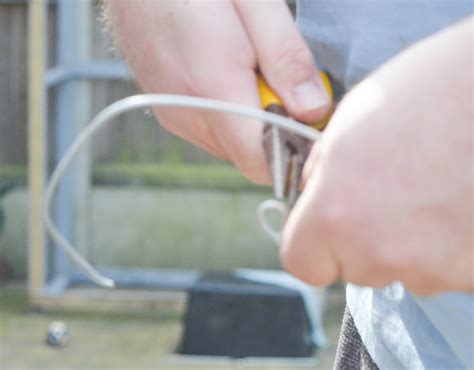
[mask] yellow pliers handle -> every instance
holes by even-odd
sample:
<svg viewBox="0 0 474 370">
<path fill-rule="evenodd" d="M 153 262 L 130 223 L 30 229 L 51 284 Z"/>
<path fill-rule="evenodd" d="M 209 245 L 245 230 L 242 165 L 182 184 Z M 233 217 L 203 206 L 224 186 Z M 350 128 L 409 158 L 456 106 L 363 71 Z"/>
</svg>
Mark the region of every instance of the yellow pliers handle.
<svg viewBox="0 0 474 370">
<path fill-rule="evenodd" d="M 284 105 L 280 98 L 276 95 L 261 75 L 259 75 L 257 80 L 259 93 L 262 106 L 262 108 L 266 110 L 272 105 L 281 107 L 283 109 Z M 322 119 L 312 123 L 309 125 L 312 127 L 319 130 L 323 130 L 326 126 L 331 116 L 333 103 L 334 95 L 330 80 L 328 76 L 325 72 L 320 72 L 320 77 L 323 83 L 325 89 L 329 96 L 331 100 L 331 107 L 330 112 Z"/>
<path fill-rule="evenodd" d="M 303 167 L 308 157 L 312 142 L 298 135 L 268 124 L 264 124 L 262 139 L 263 146 L 267 163 L 271 172 L 274 195 L 277 200 L 284 201 L 290 208 L 295 204 L 300 186 Z M 262 107 L 267 111 L 282 115 L 287 116 L 287 112 L 282 101 L 272 90 L 262 77 L 258 75 L 258 86 Z M 332 110 L 333 92 L 328 76 L 321 72 L 321 78 L 326 89 L 331 99 L 331 108 L 328 114 L 322 119 L 312 124 L 315 129 L 322 130 L 327 124 L 330 118 Z"/>
</svg>

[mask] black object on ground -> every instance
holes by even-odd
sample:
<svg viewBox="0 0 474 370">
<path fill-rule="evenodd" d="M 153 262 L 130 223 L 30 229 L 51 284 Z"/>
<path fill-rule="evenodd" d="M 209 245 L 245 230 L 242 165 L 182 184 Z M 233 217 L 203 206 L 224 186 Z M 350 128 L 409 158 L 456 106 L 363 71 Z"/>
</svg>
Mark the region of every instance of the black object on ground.
<svg viewBox="0 0 474 370">
<path fill-rule="evenodd" d="M 7 258 L 0 255 L 0 282 L 4 282 L 8 281 L 12 279 L 14 275 L 14 272 L 11 264 L 7 259 Z"/>
<path fill-rule="evenodd" d="M 3 202 L 3 199 L 7 192 L 12 189 L 14 185 L 10 182 L 4 182 L 0 180 L 0 238 L 1 238 L 4 230 L 5 220 L 5 214 Z M 11 279 L 13 275 L 13 269 L 9 261 L 4 256 L 0 255 L 0 283 Z"/>
<path fill-rule="evenodd" d="M 179 354 L 214 356 L 223 356 L 236 358 L 251 357 L 311 357 L 315 349 L 310 339 L 310 327 L 302 297 L 297 291 L 273 285 L 256 283 L 230 275 L 205 275 L 189 290 L 189 302 L 184 324 L 184 332 L 179 350 Z"/>
<path fill-rule="evenodd" d="M 10 182 L 2 182 L 0 179 L 0 238 L 2 234 L 4 227 L 5 217 L 3 203 L 3 198 L 7 193 L 8 191 L 12 189 L 14 185 Z"/>
</svg>

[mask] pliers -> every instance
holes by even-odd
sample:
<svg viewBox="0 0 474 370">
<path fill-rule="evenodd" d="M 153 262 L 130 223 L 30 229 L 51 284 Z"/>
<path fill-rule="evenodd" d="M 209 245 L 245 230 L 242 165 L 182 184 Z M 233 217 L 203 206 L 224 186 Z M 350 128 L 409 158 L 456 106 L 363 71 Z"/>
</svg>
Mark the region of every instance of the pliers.
<svg viewBox="0 0 474 370">
<path fill-rule="evenodd" d="M 269 124 L 264 124 L 263 133 L 263 145 L 267 163 L 271 172 L 273 190 L 274 196 L 277 200 L 284 201 L 290 210 L 296 202 L 301 181 L 303 167 L 308 157 L 312 145 L 311 141 L 298 135 Z M 258 86 L 262 107 L 267 111 L 285 116 L 288 115 L 281 101 L 266 83 L 262 76 L 258 76 Z M 323 74 L 321 76 L 326 89 L 332 100 L 332 90 L 327 75 Z M 328 121 L 329 115 L 312 127 L 320 129 L 324 128 Z"/>
</svg>

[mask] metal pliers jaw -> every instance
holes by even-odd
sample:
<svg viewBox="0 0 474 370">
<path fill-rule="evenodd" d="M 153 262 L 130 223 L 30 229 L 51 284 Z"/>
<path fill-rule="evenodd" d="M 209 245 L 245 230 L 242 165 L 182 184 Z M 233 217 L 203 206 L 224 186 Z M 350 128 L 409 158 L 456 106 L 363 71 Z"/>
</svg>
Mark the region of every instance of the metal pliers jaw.
<svg viewBox="0 0 474 370">
<path fill-rule="evenodd" d="M 260 224 L 269 237 L 273 240 L 276 245 L 281 245 L 282 230 L 276 229 L 272 226 L 268 219 L 269 213 L 276 212 L 280 214 L 283 225 L 284 224 L 298 197 L 304 163 L 308 157 L 311 145 L 310 141 L 300 136 L 271 125 L 265 124 L 263 131 L 263 145 L 266 158 L 271 173 L 274 195 L 274 199 L 270 199 L 261 203 L 257 213 Z"/>
<path fill-rule="evenodd" d="M 297 199 L 301 182 L 303 167 L 309 154 L 311 147 L 311 142 L 305 138 L 270 125 L 265 125 L 263 132 L 263 143 L 266 159 L 271 173 L 274 195 L 275 199 L 285 202 L 289 209 L 293 207 Z"/>
<path fill-rule="evenodd" d="M 283 201 L 290 210 L 296 201 L 301 179 L 303 166 L 308 156 L 311 145 L 310 141 L 298 135 L 279 128 L 273 125 L 265 124 L 263 130 L 263 145 L 267 163 L 271 173 L 274 195 L 275 199 L 279 201 Z M 287 117 L 287 113 L 282 102 L 265 81 L 261 75 L 258 79 L 258 87 L 262 106 L 266 111 Z"/>
<path fill-rule="evenodd" d="M 277 200 L 285 202 L 290 210 L 296 202 L 301 180 L 303 167 L 308 157 L 312 143 L 308 140 L 296 134 L 292 133 L 271 125 L 265 124 L 263 131 L 263 143 L 266 159 L 270 169 L 272 179 L 274 195 Z M 260 74 L 257 80 L 259 93 L 262 106 L 266 111 L 281 115 L 288 116 L 283 103 L 266 82 Z M 331 86 L 331 82 L 328 75 L 322 72 L 320 74 L 322 82 L 331 100 L 332 105 L 333 93 Z M 330 115 L 329 114 L 321 120 L 313 124 L 313 127 L 322 130 L 328 122 Z"/>
<path fill-rule="evenodd" d="M 260 224 L 264 230 L 278 246 L 281 241 L 282 231 L 274 228 L 268 221 L 267 213 L 276 211 L 281 214 L 284 224 L 289 213 L 297 201 L 304 165 L 309 155 L 312 144 L 310 140 L 272 125 L 264 124 L 262 141 L 267 163 L 271 173 L 274 195 L 275 199 L 264 201 L 259 207 L 257 212 Z M 265 81 L 260 74 L 257 80 L 259 93 L 262 106 L 266 111 L 281 115 L 288 116 L 282 102 Z M 321 72 L 321 79 L 332 101 L 333 95 L 329 76 Z M 317 122 L 313 127 L 322 130 L 329 120 L 330 113 L 324 119 Z"/>
</svg>

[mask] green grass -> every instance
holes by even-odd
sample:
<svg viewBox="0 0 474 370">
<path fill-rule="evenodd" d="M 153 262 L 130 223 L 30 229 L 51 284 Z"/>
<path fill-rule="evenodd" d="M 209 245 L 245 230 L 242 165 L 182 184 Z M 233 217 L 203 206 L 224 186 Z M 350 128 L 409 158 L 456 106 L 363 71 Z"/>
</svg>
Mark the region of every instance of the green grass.
<svg viewBox="0 0 474 370">
<path fill-rule="evenodd" d="M 228 190 L 232 191 L 251 190 L 263 191 L 268 190 L 268 188 L 256 186 L 247 180 L 233 167 L 219 164 L 199 165 L 165 163 L 161 164 L 152 163 L 126 164 L 117 163 L 115 164 L 98 165 L 94 167 L 93 175 L 94 183 L 101 185 L 122 185 L 135 184 L 149 186 L 158 186 L 180 188 L 199 188 Z"/>
<path fill-rule="evenodd" d="M 0 309 L 1 319 L 0 344 L 1 351 L 0 368 L 6 370 L 23 369 L 144 369 L 167 368 L 166 354 L 173 351 L 179 338 L 180 333 L 179 316 L 172 312 L 152 312 L 136 314 L 118 313 L 101 314 L 95 313 L 50 311 L 42 314 L 31 312 L 28 307 L 24 289 L 2 289 Z M 61 320 L 66 322 L 71 334 L 71 344 L 63 349 L 54 349 L 44 343 L 47 326 L 52 320 Z"/>
<path fill-rule="evenodd" d="M 268 188 L 254 185 L 244 178 L 236 169 L 229 165 L 217 164 L 202 165 L 166 162 L 164 163 L 121 163 L 101 164 L 93 166 L 93 183 L 97 185 L 129 185 L 156 186 L 180 188 L 201 188 L 234 191 L 248 190 L 255 191 L 268 191 Z M 6 182 L 18 184 L 25 184 L 27 177 L 27 171 L 25 166 L 0 166 L 0 182 Z"/>
<path fill-rule="evenodd" d="M 229 370 L 234 369 L 238 365 L 221 365 L 217 366 L 190 364 L 183 365 L 170 362 L 168 354 L 173 352 L 179 340 L 181 332 L 180 317 L 175 311 L 151 311 L 143 313 L 110 313 L 104 314 L 96 313 L 49 311 L 42 314 L 29 311 L 25 290 L 18 287 L 0 286 L 0 369 L 5 370 L 22 369 L 26 370 L 37 369 L 55 370 L 60 369 L 132 369 L 136 370 L 153 369 L 166 369 L 185 370 L 198 369 Z M 343 307 L 343 292 L 339 285 L 329 291 L 328 308 L 325 323 L 328 336 L 333 344 L 337 339 Z M 54 320 L 62 320 L 66 322 L 72 335 L 70 345 L 63 349 L 49 348 L 44 342 L 47 325 Z M 317 369 L 331 369 L 336 345 L 332 344 L 330 348 L 320 353 Z M 252 367 L 247 369 L 259 370 L 264 368 Z"/>
<path fill-rule="evenodd" d="M 0 165 L 0 184 L 4 183 L 5 184 L 25 184 L 27 177 L 27 170 L 26 166 L 6 165 Z"/>
</svg>

